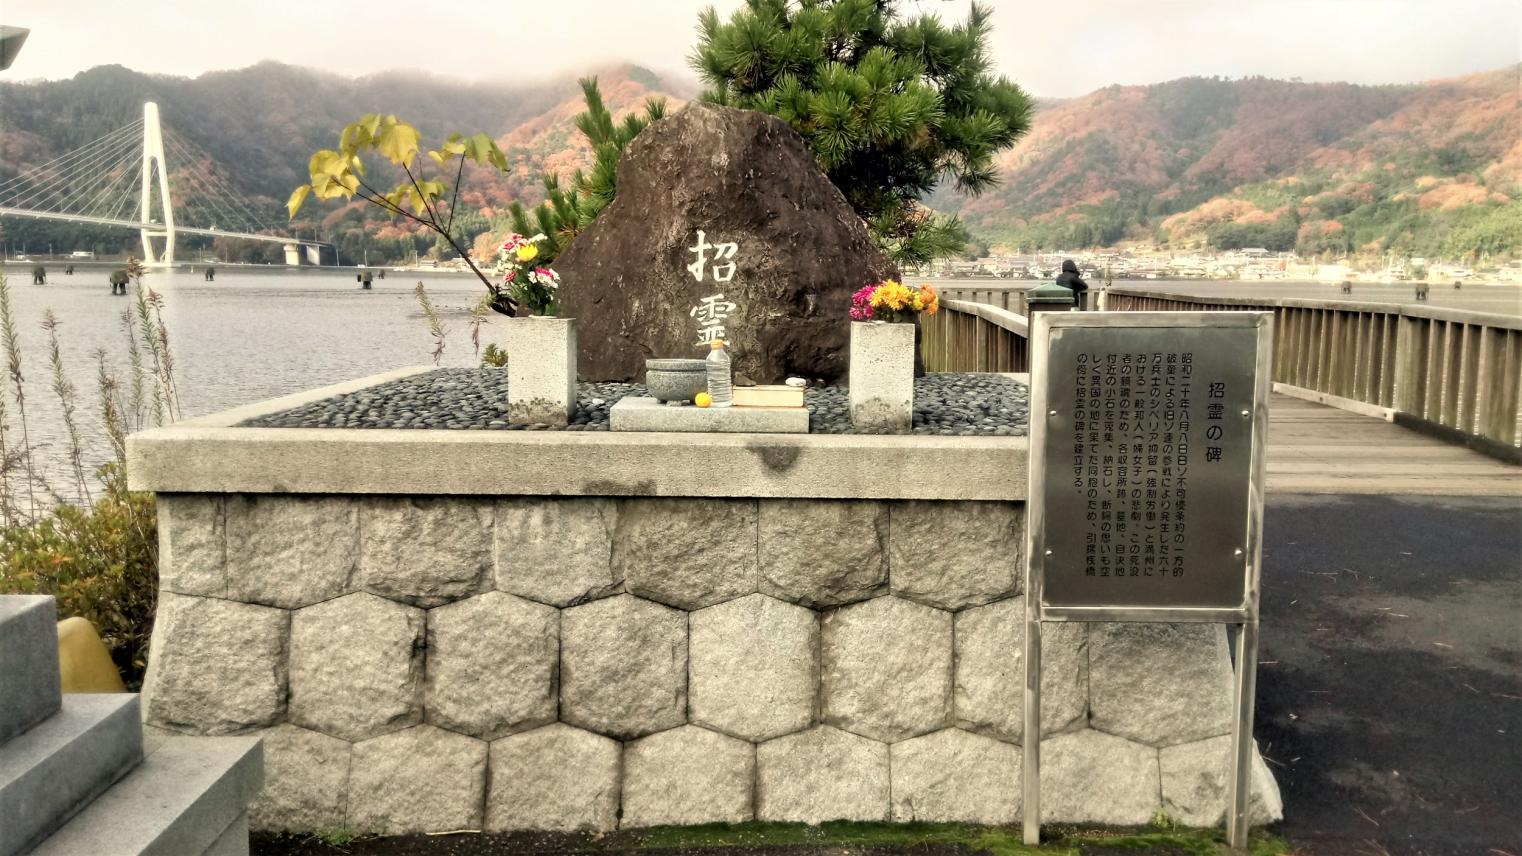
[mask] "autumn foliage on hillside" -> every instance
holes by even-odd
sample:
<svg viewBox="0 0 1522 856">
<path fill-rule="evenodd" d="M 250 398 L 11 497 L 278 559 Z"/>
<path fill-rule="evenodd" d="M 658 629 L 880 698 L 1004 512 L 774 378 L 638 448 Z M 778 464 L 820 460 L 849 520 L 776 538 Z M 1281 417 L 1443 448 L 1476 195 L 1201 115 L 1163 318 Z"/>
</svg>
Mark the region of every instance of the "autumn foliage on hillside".
<svg viewBox="0 0 1522 856">
<path fill-rule="evenodd" d="M 1314 253 L 1382 252 L 1460 257 L 1522 253 L 1522 218 L 1515 203 L 1522 195 L 1522 104 L 1518 91 L 1518 67 L 1422 85 L 1369 87 L 1346 84 L 1307 84 L 1258 78 L 1235 80 L 1192 78 L 1144 87 L 1114 87 L 1051 105 L 1038 114 L 1032 132 L 1001 159 L 1002 188 L 973 201 L 942 194 L 936 203 L 959 211 L 974 232 L 1001 249 L 1064 248 L 1152 240 L 1175 248 L 1257 246 Z"/>
<path fill-rule="evenodd" d="M 376 112 L 402 115 L 431 140 L 456 130 L 494 135 L 512 160 L 507 174 L 472 166 L 463 185 L 459 223 L 471 236 L 491 229 L 514 200 L 533 205 L 543 197 L 542 171 L 568 171 L 590 163 L 590 155 L 570 119 L 585 107 L 574 77 L 529 83 L 468 83 L 409 72 L 389 73 L 354 79 L 268 61 L 248 68 L 185 78 L 141 74 L 119 66 L 101 66 L 67 80 L 0 83 L 5 120 L 0 126 L 0 181 L 40 165 L 140 119 L 144 100 L 157 101 L 167 130 L 212 157 L 208 162 L 168 164 L 177 204 L 195 204 L 197 172 L 215 171 L 270 223 L 286 225 L 283 200 L 303 178 L 308 156 L 357 113 Z M 388 220 L 359 204 L 309 210 L 290 226 L 335 242 L 344 260 L 382 262 L 430 252 L 436 242 L 413 224 Z M 60 246 L 128 250 L 139 238 L 127 230 L 6 218 L 5 229 L 15 240 L 45 245 L 55 235 Z M 638 66 L 620 65 L 598 71 L 608 106 L 617 119 L 641 106 L 649 95 L 667 95 L 662 80 Z M 220 241 L 215 248 L 221 258 L 245 261 L 275 261 L 279 245 Z"/>
<path fill-rule="evenodd" d="M 1405 87 L 1189 78 L 1148 86 L 1110 86 L 1083 97 L 1041 104 L 1030 132 L 997 159 L 1001 185 L 973 199 L 940 190 L 928 200 L 934 208 L 959 214 L 975 236 L 998 249 L 1074 248 L 1137 241 L 1183 250 L 1256 246 L 1314 254 L 1381 253 L 1477 260 L 1522 254 L 1522 65 L 1496 71 Z M 543 197 L 542 174 L 589 166 L 592 155 L 572 119 L 586 107 L 574 79 L 518 84 L 473 84 L 401 73 L 354 79 L 273 63 L 186 79 L 139 74 L 117 66 L 100 67 L 65 81 L 0 83 L 6 121 L 0 127 L 0 180 L 69 152 L 139 118 L 144 100 L 157 100 L 167 126 L 210 157 L 169 166 L 178 193 L 194 194 L 197 174 L 216 173 L 274 220 L 285 220 L 281 202 L 298 181 L 307 156 L 357 112 L 376 111 L 403 115 L 431 139 L 456 130 L 492 133 L 509 158 L 509 171 L 474 170 L 463 183 L 460 220 L 468 238 L 486 240 L 506 227 L 506 206 L 515 201 L 531 207 Z M 358 204 L 308 212 L 293 226 L 335 241 L 347 260 L 387 261 L 433 250 L 433 240 L 402 221 L 388 221 Z M 626 64 L 597 71 L 603 96 L 616 121 L 641 109 L 649 95 L 665 95 L 673 111 L 693 92 Z M 58 245 L 130 247 L 138 238 L 131 232 L 7 218 L 4 225 L 12 239 L 42 244 L 65 229 Z M 218 246 L 224 259 L 271 250 L 278 245 Z"/>
</svg>

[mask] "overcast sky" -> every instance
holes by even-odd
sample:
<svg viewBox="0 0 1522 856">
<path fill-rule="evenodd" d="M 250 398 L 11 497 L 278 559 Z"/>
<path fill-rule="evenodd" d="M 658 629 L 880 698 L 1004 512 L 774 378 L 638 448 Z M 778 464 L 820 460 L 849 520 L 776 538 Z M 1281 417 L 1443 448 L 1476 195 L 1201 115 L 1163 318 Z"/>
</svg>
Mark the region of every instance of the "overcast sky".
<svg viewBox="0 0 1522 856">
<path fill-rule="evenodd" d="M 693 42 L 695 16 L 708 0 L 498 0 L 420 3 L 401 0 L 0 0 L 0 23 L 32 28 L 19 60 L 0 79 L 62 78 L 99 64 L 118 63 L 138 70 L 192 76 L 210 70 L 238 68 L 269 59 L 356 75 L 394 68 L 425 68 L 439 74 L 466 79 L 524 79 L 589 70 L 627 60 L 662 71 L 681 70 Z M 994 0 L 993 54 L 998 68 L 1034 94 L 1051 97 L 1079 95 L 1110 84 L 1150 83 L 1191 75 L 1298 77 L 1308 81 L 1345 80 L 1361 83 L 1410 82 L 1498 68 L 1522 60 L 1522 2 L 1515 0 L 1024 0 Z M 964 18 L 970 0 L 905 0 L 904 11 L 928 11 L 952 21 Z M 741 0 L 717 0 L 721 12 L 740 5 Z"/>
</svg>

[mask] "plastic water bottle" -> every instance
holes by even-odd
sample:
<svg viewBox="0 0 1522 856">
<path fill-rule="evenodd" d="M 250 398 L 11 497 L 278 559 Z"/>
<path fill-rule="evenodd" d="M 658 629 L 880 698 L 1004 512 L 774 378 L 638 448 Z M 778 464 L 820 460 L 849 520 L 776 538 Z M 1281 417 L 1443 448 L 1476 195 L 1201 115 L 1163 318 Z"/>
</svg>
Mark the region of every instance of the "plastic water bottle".
<svg viewBox="0 0 1522 856">
<path fill-rule="evenodd" d="M 731 360 L 726 350 L 722 339 L 714 339 L 711 344 L 711 350 L 706 360 L 706 369 L 707 385 L 710 398 L 710 408 L 730 407 L 732 403 L 732 373 Z"/>
</svg>

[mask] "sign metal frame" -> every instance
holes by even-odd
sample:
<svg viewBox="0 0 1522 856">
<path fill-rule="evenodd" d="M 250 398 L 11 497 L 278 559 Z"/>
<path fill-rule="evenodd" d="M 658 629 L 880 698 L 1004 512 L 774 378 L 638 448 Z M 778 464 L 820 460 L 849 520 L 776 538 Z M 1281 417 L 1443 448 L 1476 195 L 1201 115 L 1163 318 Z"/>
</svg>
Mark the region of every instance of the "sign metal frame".
<svg viewBox="0 0 1522 856">
<path fill-rule="evenodd" d="M 1040 723 L 1041 625 L 1044 621 L 1225 623 L 1236 624 L 1234 718 L 1227 824 L 1228 845 L 1239 851 L 1247 846 L 1253 725 L 1258 647 L 1266 433 L 1271 379 L 1273 314 L 1268 312 L 1141 312 L 1037 313 L 1031 320 L 1031 418 L 1029 452 L 1029 484 L 1025 544 L 1026 562 L 1024 650 L 1023 837 L 1028 846 L 1040 843 Z M 1100 606 L 1055 606 L 1044 602 L 1044 579 L 1049 552 L 1046 536 L 1046 467 L 1047 419 L 1051 416 L 1047 384 L 1048 362 L 1052 330 L 1075 328 L 1098 329 L 1252 329 L 1256 333 L 1246 509 L 1242 539 L 1244 570 L 1242 603 L 1237 608 L 1112 605 Z"/>
</svg>

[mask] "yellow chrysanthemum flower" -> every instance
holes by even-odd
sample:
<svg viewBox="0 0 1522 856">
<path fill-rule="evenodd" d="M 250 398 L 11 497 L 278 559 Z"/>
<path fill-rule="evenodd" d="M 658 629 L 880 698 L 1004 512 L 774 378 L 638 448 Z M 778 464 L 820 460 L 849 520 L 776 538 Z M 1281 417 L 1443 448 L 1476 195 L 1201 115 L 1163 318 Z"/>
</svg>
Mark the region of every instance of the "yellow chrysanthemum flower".
<svg viewBox="0 0 1522 856">
<path fill-rule="evenodd" d="M 516 258 L 521 262 L 528 262 L 534 259 L 538 253 L 537 247 L 531 243 L 524 243 L 517 248 L 515 252 Z"/>
<path fill-rule="evenodd" d="M 912 300 L 912 293 L 910 289 L 898 282 L 889 280 L 880 285 L 873 293 L 871 301 L 872 306 L 876 308 L 884 308 L 894 311 L 900 311 L 908 307 Z"/>
</svg>

